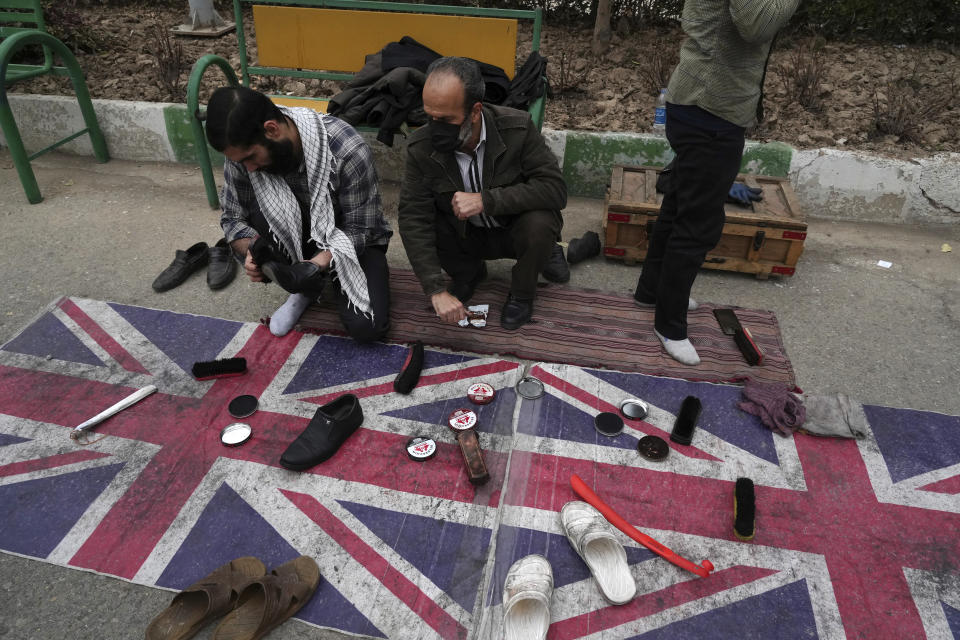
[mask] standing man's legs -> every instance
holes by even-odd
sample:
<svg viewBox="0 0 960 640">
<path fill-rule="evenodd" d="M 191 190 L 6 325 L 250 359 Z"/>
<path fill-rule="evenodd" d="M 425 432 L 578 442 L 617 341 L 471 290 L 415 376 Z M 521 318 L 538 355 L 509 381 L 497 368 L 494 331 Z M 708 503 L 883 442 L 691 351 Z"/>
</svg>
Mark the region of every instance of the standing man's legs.
<svg viewBox="0 0 960 640">
<path fill-rule="evenodd" d="M 348 298 L 335 279 L 338 309 L 341 321 L 349 336 L 358 342 L 364 343 L 378 340 L 385 336 L 390 327 L 390 314 L 389 268 L 387 263 L 385 246 L 369 246 L 357 257 L 366 277 L 368 290 L 373 316 L 372 320 L 351 306 Z"/>
</svg>

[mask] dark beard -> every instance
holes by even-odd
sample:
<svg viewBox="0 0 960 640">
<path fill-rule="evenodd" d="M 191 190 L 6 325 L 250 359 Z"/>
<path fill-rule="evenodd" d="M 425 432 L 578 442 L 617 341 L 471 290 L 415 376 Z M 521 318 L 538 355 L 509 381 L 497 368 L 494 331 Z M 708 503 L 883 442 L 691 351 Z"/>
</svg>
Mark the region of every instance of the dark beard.
<svg viewBox="0 0 960 640">
<path fill-rule="evenodd" d="M 264 146 L 269 153 L 270 160 L 269 164 L 260 168 L 262 171 L 276 175 L 283 176 L 291 173 L 298 169 L 301 159 L 295 151 L 292 140 L 286 140 L 276 141 L 265 139 Z"/>
</svg>

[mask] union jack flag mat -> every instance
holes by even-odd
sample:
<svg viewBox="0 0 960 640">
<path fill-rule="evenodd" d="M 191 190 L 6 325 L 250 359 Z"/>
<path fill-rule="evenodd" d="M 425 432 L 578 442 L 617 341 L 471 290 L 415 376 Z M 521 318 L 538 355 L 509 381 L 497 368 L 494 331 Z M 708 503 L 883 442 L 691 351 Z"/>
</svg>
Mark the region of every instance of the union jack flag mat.
<svg viewBox="0 0 960 640">
<path fill-rule="evenodd" d="M 84 299 L 60 299 L 0 350 L 0 547 L 3 551 L 172 590 L 180 590 L 236 556 L 255 555 L 272 567 L 303 553 L 317 560 L 323 576 L 318 592 L 297 616 L 312 624 L 366 636 L 393 638 L 496 638 L 502 634 L 501 590 L 506 570 L 517 557 L 538 552 L 550 559 L 556 579 L 549 638 L 715 637 L 720 638 L 960 638 L 960 419 L 926 412 L 862 406 L 870 437 L 857 441 L 778 437 L 735 408 L 739 387 L 553 365 L 533 367 L 546 392 L 536 400 L 518 399 L 512 388 L 523 373 L 518 362 L 428 350 L 419 386 L 407 397 L 392 391 L 408 349 L 394 345 L 360 345 L 341 337 L 292 334 L 276 339 L 264 326 Z M 632 524 L 696 563 L 708 557 L 717 569 L 700 579 L 620 535 L 638 585 L 638 596 L 626 606 L 608 606 L 560 530 L 557 512 L 573 496 L 568 479 L 574 472 Z M 359 395 L 366 419 L 332 459 L 304 473 L 285 470 L 277 463 L 286 446 L 303 430 L 317 407 L 346 392 Z M 638 436 L 667 434 L 684 396 L 699 396 L 704 408 L 691 447 L 672 446 L 665 461 L 646 461 L 635 451 Z M 458 408 L 473 408 L 491 481 L 478 489 L 470 485 L 446 419 Z M 757 536 L 751 543 L 737 541 L 732 532 L 733 484 L 738 476 L 751 476 L 757 487 Z M 230 399 L 247 393 L 259 397 L 259 410 L 247 419 L 254 437 L 242 446 L 226 448 L 219 441 Z M 593 415 L 614 408 L 627 395 L 645 399 L 651 408 L 645 421 L 628 420 L 622 435 L 608 439 L 593 428 Z M 71 428 L 149 383 L 159 391 L 94 428 L 87 447 L 68 438 Z M 198 382 L 189 374 L 193 362 L 245 356 L 249 371 L 243 376 Z M 425 462 L 407 457 L 406 441 L 419 434 L 436 439 L 439 453 Z M 470 405 L 465 392 L 474 381 L 489 382 L 498 392 L 489 405 Z"/>
</svg>

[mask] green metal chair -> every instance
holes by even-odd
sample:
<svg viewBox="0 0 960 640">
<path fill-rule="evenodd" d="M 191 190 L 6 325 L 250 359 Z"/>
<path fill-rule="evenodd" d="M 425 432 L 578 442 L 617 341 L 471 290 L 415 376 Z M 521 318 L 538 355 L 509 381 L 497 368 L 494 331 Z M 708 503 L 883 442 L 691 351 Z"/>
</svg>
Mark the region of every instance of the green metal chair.
<svg viewBox="0 0 960 640">
<path fill-rule="evenodd" d="M 105 139 L 99 127 L 82 71 L 74 55 L 61 41 L 46 33 L 40 0 L 0 0 L 0 128 L 4 135 L 28 201 L 33 205 L 43 200 L 30 163 L 33 159 L 82 135 L 89 134 L 95 157 L 101 163 L 109 161 Z M 8 100 L 7 89 L 16 82 L 45 74 L 51 74 L 70 77 L 85 124 L 85 128 L 31 155 L 26 152 Z M 11 64 L 14 54 L 24 47 L 31 45 L 41 45 L 45 60 L 41 65 Z M 65 67 L 53 66 L 56 56 L 62 61 Z"/>
</svg>

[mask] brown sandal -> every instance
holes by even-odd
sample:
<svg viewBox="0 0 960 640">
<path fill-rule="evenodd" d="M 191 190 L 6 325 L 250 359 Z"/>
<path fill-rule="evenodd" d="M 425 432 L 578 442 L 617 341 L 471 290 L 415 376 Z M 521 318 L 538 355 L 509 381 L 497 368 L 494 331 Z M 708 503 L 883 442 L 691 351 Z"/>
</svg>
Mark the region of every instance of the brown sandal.
<svg viewBox="0 0 960 640">
<path fill-rule="evenodd" d="M 250 583 L 239 596 L 236 608 L 223 619 L 213 632 L 212 640 L 258 640 L 292 616 L 303 607 L 317 589 L 320 579 L 319 567 L 311 557 L 301 556 L 276 568 L 267 575 Z"/>
<path fill-rule="evenodd" d="M 184 640 L 193 636 L 204 626 L 214 619 L 224 615 L 234 608 L 240 594 L 252 581 L 264 577 L 267 568 L 259 559 L 252 557 L 243 557 L 234 560 L 220 567 L 204 578 L 176 595 L 169 607 L 155 617 L 146 629 L 145 640 Z"/>
</svg>

